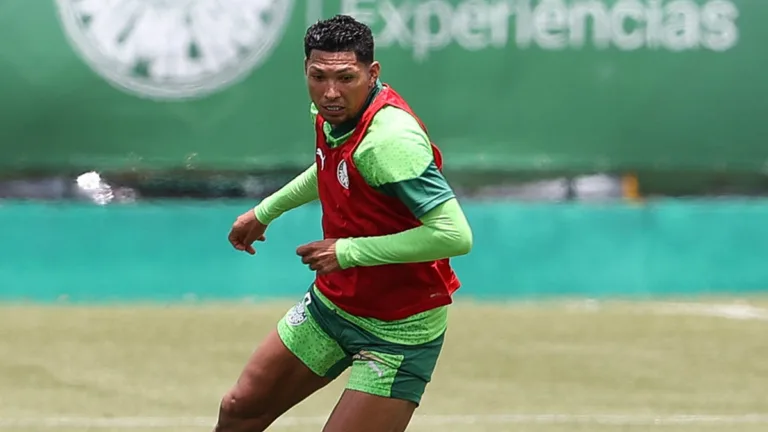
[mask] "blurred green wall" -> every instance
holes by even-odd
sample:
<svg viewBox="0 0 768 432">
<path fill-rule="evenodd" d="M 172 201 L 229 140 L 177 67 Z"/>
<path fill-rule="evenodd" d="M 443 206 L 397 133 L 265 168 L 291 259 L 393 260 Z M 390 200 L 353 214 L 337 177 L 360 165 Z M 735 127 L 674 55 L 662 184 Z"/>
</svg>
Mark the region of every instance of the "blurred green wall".
<svg viewBox="0 0 768 432">
<path fill-rule="evenodd" d="M 760 0 L 287 0 L 224 2 L 91 1 L 81 0 L 10 0 L 0 4 L 0 170 L 167 169 L 263 169 L 303 167 L 313 162 L 312 129 L 308 121 L 308 100 L 302 74 L 302 39 L 308 22 L 340 12 L 351 13 L 373 26 L 385 81 L 394 85 L 426 122 L 453 170 L 674 170 L 693 169 L 762 172 L 768 160 L 768 122 L 767 39 L 768 3 Z"/>
<path fill-rule="evenodd" d="M 453 261 L 463 285 L 459 295 L 478 298 L 517 298 L 547 296 L 633 297 L 747 293 L 768 290 L 768 228 L 768 201 L 661 201 L 641 206 L 610 204 L 464 204 L 474 234 L 474 250 Z M 233 250 L 226 239 L 232 221 L 253 202 L 203 203 L 156 202 L 152 204 L 105 206 L 65 204 L 5 204 L 0 210 L 0 300 L 55 301 L 63 296 L 72 301 L 179 301 L 190 295 L 197 299 L 298 298 L 314 278 L 295 254 L 296 247 L 321 237 L 319 206 L 309 205 L 285 214 L 269 228 L 267 243 L 257 244 L 259 254 L 252 256 Z"/>
</svg>

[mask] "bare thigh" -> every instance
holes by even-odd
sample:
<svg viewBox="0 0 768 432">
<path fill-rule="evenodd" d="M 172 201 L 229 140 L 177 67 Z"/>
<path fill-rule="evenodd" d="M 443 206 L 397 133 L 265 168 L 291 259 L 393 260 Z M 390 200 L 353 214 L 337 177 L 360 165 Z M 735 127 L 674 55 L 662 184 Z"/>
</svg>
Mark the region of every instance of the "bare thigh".
<svg viewBox="0 0 768 432">
<path fill-rule="evenodd" d="M 414 402 L 398 399 L 382 397 L 347 389 L 341 396 L 322 432 L 405 432 L 417 406 Z"/>
<path fill-rule="evenodd" d="M 251 356 L 234 386 L 222 400 L 215 432 L 259 432 L 264 430 L 286 411 L 329 383 L 332 380 L 317 375 L 301 362 L 283 343 L 275 329 L 266 338 Z"/>
</svg>

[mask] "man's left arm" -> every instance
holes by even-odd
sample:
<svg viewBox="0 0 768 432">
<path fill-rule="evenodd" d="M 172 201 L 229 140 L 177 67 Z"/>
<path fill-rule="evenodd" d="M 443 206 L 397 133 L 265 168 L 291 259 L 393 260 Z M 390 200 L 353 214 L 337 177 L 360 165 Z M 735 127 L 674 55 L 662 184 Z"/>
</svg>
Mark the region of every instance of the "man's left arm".
<svg viewBox="0 0 768 432">
<path fill-rule="evenodd" d="M 356 165 L 368 183 L 382 192 L 400 200 L 423 225 L 398 233 L 383 236 L 341 239 L 336 244 L 336 255 L 341 268 L 430 261 L 467 254 L 471 250 L 473 241 L 471 228 L 453 191 L 435 163 L 429 139 L 412 117 L 402 111 L 390 108 L 379 113 L 368 137 L 377 141 L 359 151 L 355 156 Z M 398 124 L 398 129 L 386 128 L 390 124 Z"/>
<path fill-rule="evenodd" d="M 336 243 L 337 258 L 342 269 L 358 266 L 372 266 L 388 264 L 431 261 L 463 255 L 470 252 L 473 240 L 471 229 L 456 198 L 451 198 L 419 218 L 423 225 L 403 232 L 384 236 L 341 239 Z"/>
</svg>

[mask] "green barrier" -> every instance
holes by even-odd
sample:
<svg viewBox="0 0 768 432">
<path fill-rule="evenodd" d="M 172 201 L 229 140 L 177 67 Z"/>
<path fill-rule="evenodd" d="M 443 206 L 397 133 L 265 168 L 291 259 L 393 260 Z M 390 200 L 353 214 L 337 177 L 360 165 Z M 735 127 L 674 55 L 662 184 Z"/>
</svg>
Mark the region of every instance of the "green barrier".
<svg viewBox="0 0 768 432">
<path fill-rule="evenodd" d="M 385 81 L 394 84 L 427 123 L 453 170 L 493 170 L 725 169 L 763 172 L 768 154 L 763 138 L 768 135 L 768 80 L 763 78 L 768 61 L 767 3 L 760 0 L 285 0 L 199 2 L 50 0 L 1 2 L 0 10 L 0 170 L 93 169 L 104 170 L 161 169 L 252 170 L 302 167 L 312 163 L 314 153 L 302 67 L 302 38 L 308 23 L 343 11 L 370 23 L 375 33 Z"/>
<path fill-rule="evenodd" d="M 676 295 L 727 294 L 768 290 L 768 266 L 764 265 L 768 249 L 768 201 L 660 202 L 646 206 L 555 204 L 464 204 L 474 231 L 474 251 L 453 261 L 463 285 L 460 296 L 476 298 L 530 298 L 556 296 L 627 297 Z M 294 210 L 274 223 L 255 257 L 231 249 L 226 238 L 232 220 L 251 203 L 160 203 L 131 206 L 44 205 L 36 204 L 5 205 L 0 212 L 0 235 L 4 246 L 0 251 L 0 301 L 23 300 L 48 302 L 63 298 L 79 302 L 134 301 L 179 301 L 190 296 L 202 300 L 300 297 L 314 277 L 301 263 L 294 248 L 320 237 L 319 207 L 311 205 Z"/>
</svg>

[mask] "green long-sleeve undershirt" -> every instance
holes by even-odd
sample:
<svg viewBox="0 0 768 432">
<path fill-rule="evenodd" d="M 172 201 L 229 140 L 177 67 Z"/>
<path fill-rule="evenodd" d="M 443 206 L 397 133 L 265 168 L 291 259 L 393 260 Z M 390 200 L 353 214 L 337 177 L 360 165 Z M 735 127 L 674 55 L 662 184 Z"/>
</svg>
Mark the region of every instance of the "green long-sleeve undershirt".
<svg viewBox="0 0 768 432">
<path fill-rule="evenodd" d="M 453 257 L 468 253 L 472 246 L 472 232 L 452 189 L 437 166 L 429 137 L 413 116 L 398 108 L 387 106 L 376 113 L 364 137 L 352 155 L 356 168 L 369 186 L 388 196 L 399 199 L 422 224 L 416 228 L 390 235 L 358 238 L 339 239 L 336 244 L 336 254 L 341 268 L 427 261 Z M 401 320 L 386 322 L 372 318 L 354 316 L 338 308 L 322 295 L 315 287 L 315 294 L 339 315 L 385 340 L 406 344 L 419 344 L 431 341 L 443 333 L 447 325 L 447 306 L 440 307 L 419 313 Z M 269 224 L 285 212 L 318 199 L 317 164 L 313 165 L 277 192 L 262 201 L 255 209 L 255 215 L 263 224 Z M 343 145 L 355 129 L 359 118 L 354 118 L 342 125 L 332 126 L 325 122 L 323 126 L 326 142 L 332 147 Z M 368 103 L 374 100 L 383 87 L 379 81 L 369 96 Z M 317 112 L 313 104 L 310 108 L 311 125 L 315 123 Z"/>
<path fill-rule="evenodd" d="M 472 233 L 469 225 L 456 198 L 449 198 L 420 217 L 421 226 L 399 233 L 384 236 L 344 239 L 340 239 L 336 245 L 337 257 L 342 268 L 388 264 L 429 261 L 457 256 L 468 253 L 472 246 Z M 261 202 L 255 209 L 255 215 L 260 222 L 268 224 L 289 210 L 318 199 L 316 166 L 313 165 L 278 191 Z"/>
</svg>

